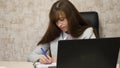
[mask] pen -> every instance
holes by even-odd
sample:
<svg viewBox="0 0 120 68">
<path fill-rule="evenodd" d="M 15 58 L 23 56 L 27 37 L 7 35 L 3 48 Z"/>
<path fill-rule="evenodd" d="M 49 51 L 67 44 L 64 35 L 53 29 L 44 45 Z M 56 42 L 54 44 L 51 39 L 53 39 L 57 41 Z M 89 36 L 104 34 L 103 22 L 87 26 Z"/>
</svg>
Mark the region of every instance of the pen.
<svg viewBox="0 0 120 68">
<path fill-rule="evenodd" d="M 46 53 L 42 47 L 41 49 L 42 53 L 48 60 L 48 55 L 47 57 Z"/>
</svg>

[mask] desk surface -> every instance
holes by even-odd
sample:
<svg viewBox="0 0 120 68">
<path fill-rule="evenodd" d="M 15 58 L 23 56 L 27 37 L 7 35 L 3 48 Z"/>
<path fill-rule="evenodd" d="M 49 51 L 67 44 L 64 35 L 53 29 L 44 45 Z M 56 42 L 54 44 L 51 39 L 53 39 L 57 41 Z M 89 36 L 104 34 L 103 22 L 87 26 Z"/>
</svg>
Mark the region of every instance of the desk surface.
<svg viewBox="0 0 120 68">
<path fill-rule="evenodd" d="M 34 68 L 33 65 L 33 63 L 31 62 L 23 62 L 11 61 L 0 61 L 0 68 Z"/>
<path fill-rule="evenodd" d="M 0 68 L 34 68 L 34 67 L 32 62 L 22 62 L 10 61 L 0 61 Z M 119 68 L 120 67 L 118 63 L 116 68 Z"/>
</svg>

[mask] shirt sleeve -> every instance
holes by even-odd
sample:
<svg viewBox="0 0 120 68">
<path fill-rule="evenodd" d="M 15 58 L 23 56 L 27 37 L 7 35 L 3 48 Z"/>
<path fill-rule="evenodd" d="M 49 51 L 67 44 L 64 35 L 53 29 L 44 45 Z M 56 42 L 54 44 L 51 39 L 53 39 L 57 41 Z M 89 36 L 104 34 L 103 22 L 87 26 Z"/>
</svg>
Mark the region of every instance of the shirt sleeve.
<svg viewBox="0 0 120 68">
<path fill-rule="evenodd" d="M 92 39 L 96 38 L 95 33 L 94 35 L 93 28 L 91 27 L 87 28 L 83 33 L 84 40 L 85 39 Z"/>
<path fill-rule="evenodd" d="M 29 56 L 28 55 L 27 61 L 32 62 L 33 62 L 37 61 L 40 57 L 40 56 L 42 53 L 40 49 L 41 48 L 43 48 L 47 53 L 47 51 L 50 47 L 50 45 L 49 44 L 46 44 L 42 45 L 38 45 L 32 52 Z"/>
</svg>

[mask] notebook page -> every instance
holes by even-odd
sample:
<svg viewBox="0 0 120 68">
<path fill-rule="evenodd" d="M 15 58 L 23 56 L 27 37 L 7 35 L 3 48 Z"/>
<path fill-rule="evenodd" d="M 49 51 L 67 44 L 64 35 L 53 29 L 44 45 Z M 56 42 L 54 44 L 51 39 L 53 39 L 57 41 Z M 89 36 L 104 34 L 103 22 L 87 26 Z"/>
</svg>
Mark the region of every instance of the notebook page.
<svg viewBox="0 0 120 68">
<path fill-rule="evenodd" d="M 36 62 L 35 64 L 36 68 L 46 68 L 56 66 L 56 63 L 55 62 L 50 64 L 41 64 L 40 62 Z"/>
</svg>

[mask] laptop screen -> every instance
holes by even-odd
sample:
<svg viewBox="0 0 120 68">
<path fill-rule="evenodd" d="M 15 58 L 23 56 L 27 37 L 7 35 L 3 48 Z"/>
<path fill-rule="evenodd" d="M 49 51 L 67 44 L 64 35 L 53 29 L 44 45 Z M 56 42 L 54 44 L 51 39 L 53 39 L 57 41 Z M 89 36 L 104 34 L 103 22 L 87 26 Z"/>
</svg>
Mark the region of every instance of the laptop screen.
<svg viewBox="0 0 120 68">
<path fill-rule="evenodd" d="M 57 68 L 116 68 L 117 60 L 119 51 L 120 43 L 120 38 L 102 38 L 100 39 L 92 39 L 76 40 L 62 40 L 58 42 L 58 51 L 57 64 Z"/>
</svg>

